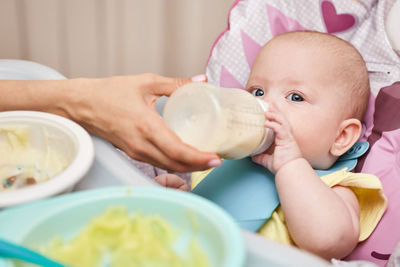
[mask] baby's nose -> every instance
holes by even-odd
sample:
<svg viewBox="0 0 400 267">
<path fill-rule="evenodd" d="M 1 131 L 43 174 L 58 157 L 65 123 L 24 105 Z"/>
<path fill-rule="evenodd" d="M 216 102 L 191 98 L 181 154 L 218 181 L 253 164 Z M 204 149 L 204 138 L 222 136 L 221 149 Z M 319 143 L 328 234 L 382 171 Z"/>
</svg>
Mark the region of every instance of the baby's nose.
<svg viewBox="0 0 400 267">
<path fill-rule="evenodd" d="M 256 99 L 262 108 L 264 112 L 268 111 L 268 109 L 270 105 L 270 104 L 263 99 L 261 98 L 256 98 Z"/>
</svg>

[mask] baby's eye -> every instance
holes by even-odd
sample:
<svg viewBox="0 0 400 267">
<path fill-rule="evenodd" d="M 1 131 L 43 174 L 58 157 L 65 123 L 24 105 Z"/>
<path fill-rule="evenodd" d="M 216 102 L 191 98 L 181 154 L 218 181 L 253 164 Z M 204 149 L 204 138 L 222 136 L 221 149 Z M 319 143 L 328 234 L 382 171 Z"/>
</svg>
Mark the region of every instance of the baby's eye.
<svg viewBox="0 0 400 267">
<path fill-rule="evenodd" d="M 262 89 L 258 88 L 257 89 L 253 89 L 251 92 L 253 95 L 257 97 L 262 96 L 264 95 L 264 91 Z"/>
<path fill-rule="evenodd" d="M 294 93 L 292 93 L 288 95 L 287 98 L 287 99 L 292 101 L 299 102 L 304 101 L 304 98 L 298 94 Z"/>
</svg>

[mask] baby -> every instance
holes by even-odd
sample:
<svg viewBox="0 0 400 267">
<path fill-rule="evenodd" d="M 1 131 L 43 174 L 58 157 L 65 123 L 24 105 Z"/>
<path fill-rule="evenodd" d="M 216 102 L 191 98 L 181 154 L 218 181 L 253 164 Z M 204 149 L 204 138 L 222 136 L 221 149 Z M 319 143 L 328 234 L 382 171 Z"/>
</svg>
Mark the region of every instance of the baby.
<svg viewBox="0 0 400 267">
<path fill-rule="evenodd" d="M 265 126 L 275 131 L 275 142 L 267 151 L 251 158 L 257 163 L 267 168 L 275 174 L 275 181 L 281 204 L 266 223 L 260 228 L 259 233 L 277 241 L 294 245 L 328 259 L 345 257 L 354 249 L 358 242 L 366 239 L 378 223 L 386 208 L 386 200 L 382 193 L 380 181 L 373 175 L 351 173 L 343 170 L 321 177 L 317 175 L 313 169 L 327 169 L 357 141 L 362 131 L 361 122 L 368 102 L 370 89 L 367 70 L 362 57 L 352 45 L 332 35 L 315 32 L 292 32 L 275 37 L 264 46 L 254 62 L 246 88 L 247 91 L 269 103 L 269 109 L 265 114 L 267 121 Z M 186 187 L 184 181 L 175 174 L 165 174 L 155 178 L 158 182 L 166 186 L 180 188 Z"/>
</svg>

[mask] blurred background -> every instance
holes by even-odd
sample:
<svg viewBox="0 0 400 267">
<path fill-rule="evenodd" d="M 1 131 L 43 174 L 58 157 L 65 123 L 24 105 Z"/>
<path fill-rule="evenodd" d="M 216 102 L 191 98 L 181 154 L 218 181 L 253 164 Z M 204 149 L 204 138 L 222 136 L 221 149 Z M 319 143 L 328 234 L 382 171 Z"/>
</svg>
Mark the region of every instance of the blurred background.
<svg viewBox="0 0 400 267">
<path fill-rule="evenodd" d="M 0 59 L 21 59 L 34 61 L 51 67 L 68 77 L 98 77 L 152 72 L 169 76 L 189 77 L 204 72 L 211 47 L 218 35 L 226 28 L 229 9 L 234 0 L 33 0 L 0 0 Z"/>
</svg>

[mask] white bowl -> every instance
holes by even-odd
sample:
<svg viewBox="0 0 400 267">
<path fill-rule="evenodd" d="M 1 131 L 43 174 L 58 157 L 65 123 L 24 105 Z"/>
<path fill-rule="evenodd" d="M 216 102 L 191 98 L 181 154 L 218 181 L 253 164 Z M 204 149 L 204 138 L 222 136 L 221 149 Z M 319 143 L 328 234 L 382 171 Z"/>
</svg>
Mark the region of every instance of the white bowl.
<svg viewBox="0 0 400 267">
<path fill-rule="evenodd" d="M 56 143 L 49 143 L 52 149 L 66 157 L 69 163 L 62 171 L 47 181 L 17 189 L 0 191 L 0 208 L 4 208 L 48 197 L 70 191 L 76 183 L 82 179 L 91 167 L 94 159 L 94 148 L 92 139 L 84 129 L 73 121 L 57 115 L 42 112 L 30 111 L 9 111 L 5 112 L 0 112 L 0 125 L 9 124 L 13 124 L 43 127 L 48 132 L 55 136 L 63 138 Z M 0 155 L 0 157 L 4 157 L 8 155 Z"/>
</svg>

